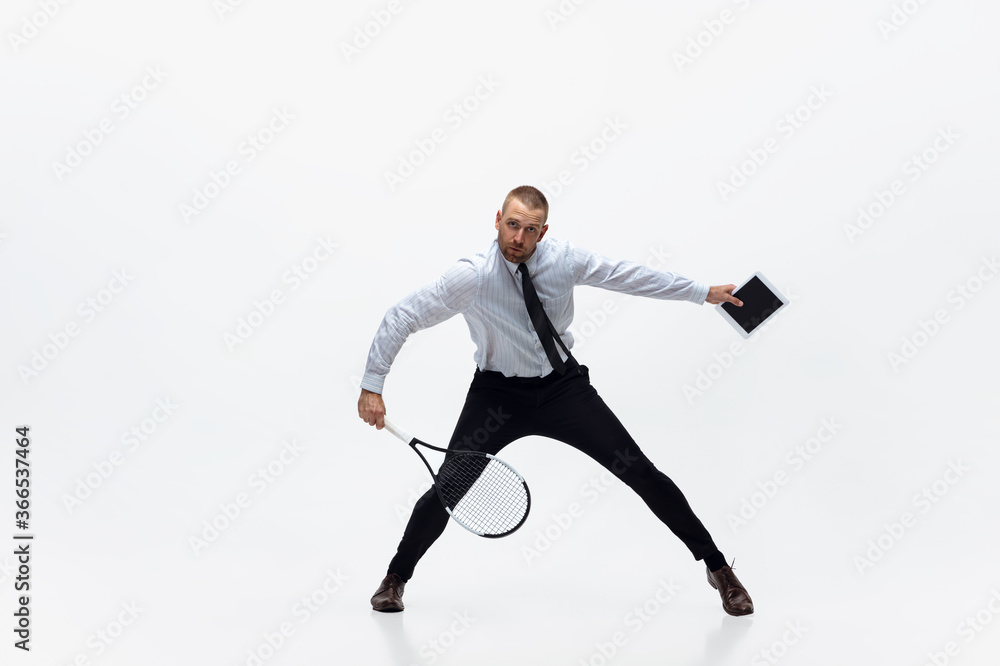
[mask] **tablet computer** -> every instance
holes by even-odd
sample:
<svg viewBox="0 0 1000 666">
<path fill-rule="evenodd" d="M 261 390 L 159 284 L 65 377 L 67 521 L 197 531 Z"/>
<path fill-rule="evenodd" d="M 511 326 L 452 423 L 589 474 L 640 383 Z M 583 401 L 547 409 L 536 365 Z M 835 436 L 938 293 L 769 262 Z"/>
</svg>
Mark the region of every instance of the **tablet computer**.
<svg viewBox="0 0 1000 666">
<path fill-rule="evenodd" d="M 745 338 L 749 338 L 764 322 L 768 321 L 780 310 L 788 304 L 788 300 L 761 272 L 756 272 L 733 291 L 733 295 L 743 302 L 743 306 L 737 306 L 731 303 L 721 303 L 716 306 L 717 311 Z"/>
</svg>

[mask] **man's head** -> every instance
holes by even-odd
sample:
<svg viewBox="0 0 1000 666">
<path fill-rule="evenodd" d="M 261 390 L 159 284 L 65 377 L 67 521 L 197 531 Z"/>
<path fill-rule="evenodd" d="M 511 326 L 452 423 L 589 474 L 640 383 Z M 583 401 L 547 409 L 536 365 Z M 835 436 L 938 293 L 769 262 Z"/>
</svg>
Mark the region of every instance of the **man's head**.
<svg viewBox="0 0 1000 666">
<path fill-rule="evenodd" d="M 526 261 L 534 252 L 537 244 L 542 238 L 547 230 L 548 203 L 542 192 L 531 186 L 521 186 L 512 190 L 505 199 L 501 208 L 497 213 L 495 227 L 498 231 L 498 242 L 503 255 L 509 262 L 520 263 Z"/>
</svg>

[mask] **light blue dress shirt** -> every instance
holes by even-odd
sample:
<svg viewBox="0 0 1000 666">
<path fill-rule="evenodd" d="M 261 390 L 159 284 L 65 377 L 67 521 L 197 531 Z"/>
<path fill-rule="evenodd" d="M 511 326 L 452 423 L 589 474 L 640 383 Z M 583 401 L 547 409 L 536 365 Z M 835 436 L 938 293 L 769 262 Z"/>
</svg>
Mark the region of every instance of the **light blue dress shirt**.
<svg viewBox="0 0 1000 666">
<path fill-rule="evenodd" d="M 435 281 L 413 292 L 387 311 L 371 346 L 361 387 L 380 395 L 392 363 L 410 334 L 442 322 L 458 314 L 463 314 L 477 348 L 474 359 L 479 369 L 501 372 L 504 376 L 539 377 L 549 374 L 553 369 L 535 332 L 524 301 L 518 265 L 503 257 L 495 238 L 488 249 L 470 258 L 461 259 Z M 709 285 L 694 281 L 674 273 L 658 271 L 632 261 L 612 260 L 568 242 L 546 237 L 536 245 L 536 250 L 525 264 L 545 311 L 567 348 L 573 349 L 573 335 L 567 330 L 574 317 L 573 288 L 579 285 L 589 285 L 627 294 L 667 300 L 684 300 L 703 305 L 709 292 Z"/>
</svg>

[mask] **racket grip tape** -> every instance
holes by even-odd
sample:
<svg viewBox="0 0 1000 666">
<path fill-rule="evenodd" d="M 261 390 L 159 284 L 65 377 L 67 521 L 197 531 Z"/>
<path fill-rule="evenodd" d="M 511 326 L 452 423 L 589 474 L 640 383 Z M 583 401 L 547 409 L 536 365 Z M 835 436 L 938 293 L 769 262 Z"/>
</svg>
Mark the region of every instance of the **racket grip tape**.
<svg viewBox="0 0 1000 666">
<path fill-rule="evenodd" d="M 387 430 L 405 443 L 409 444 L 414 438 L 407 432 L 391 421 L 388 417 L 384 417 L 384 423 Z"/>
</svg>

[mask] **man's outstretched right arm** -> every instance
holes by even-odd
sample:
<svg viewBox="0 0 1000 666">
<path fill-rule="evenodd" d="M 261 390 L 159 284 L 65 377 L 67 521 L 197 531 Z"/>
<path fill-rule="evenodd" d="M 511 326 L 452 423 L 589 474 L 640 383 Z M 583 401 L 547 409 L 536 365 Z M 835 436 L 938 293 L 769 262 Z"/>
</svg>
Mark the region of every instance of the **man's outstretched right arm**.
<svg viewBox="0 0 1000 666">
<path fill-rule="evenodd" d="M 384 425 L 385 406 L 381 396 L 385 379 L 397 354 L 412 333 L 436 325 L 465 310 L 472 302 L 478 288 L 478 274 L 475 267 L 468 261 L 460 261 L 435 281 L 415 291 L 387 311 L 371 345 L 362 382 L 358 406 L 360 419 L 380 430 Z"/>
</svg>

